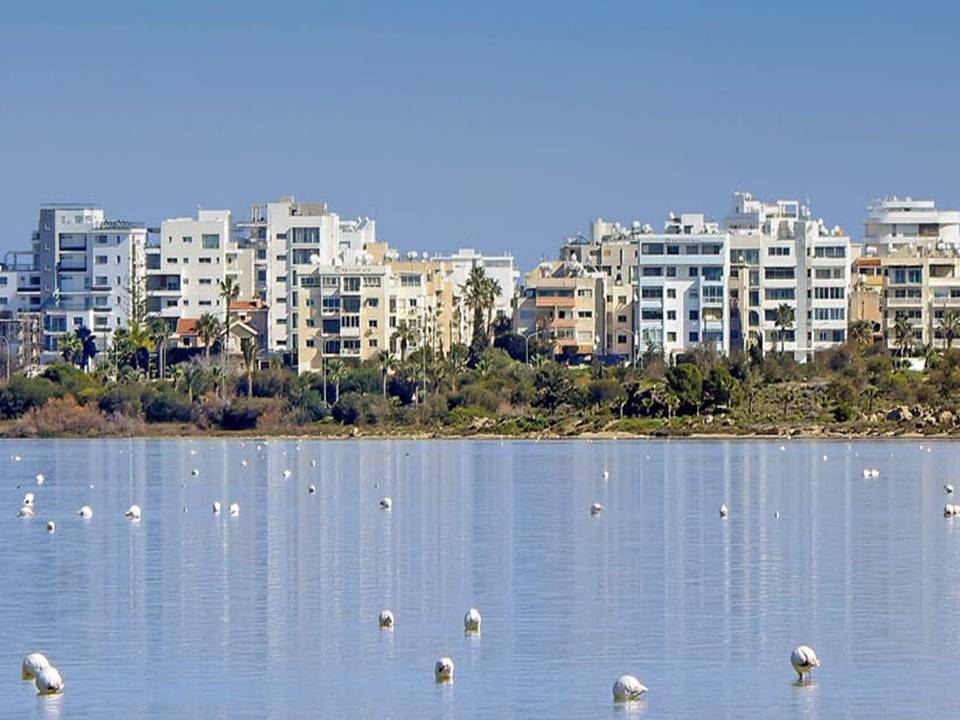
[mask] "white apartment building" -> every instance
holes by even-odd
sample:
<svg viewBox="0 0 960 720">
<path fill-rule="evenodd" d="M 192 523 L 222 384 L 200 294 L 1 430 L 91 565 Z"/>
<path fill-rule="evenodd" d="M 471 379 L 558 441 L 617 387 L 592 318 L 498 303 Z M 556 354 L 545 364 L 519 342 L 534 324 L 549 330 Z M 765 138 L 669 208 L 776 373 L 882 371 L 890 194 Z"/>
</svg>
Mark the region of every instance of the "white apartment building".
<svg viewBox="0 0 960 720">
<path fill-rule="evenodd" d="M 147 310 L 170 320 L 173 328 L 177 318 L 197 318 L 208 312 L 222 320 L 226 309 L 219 293 L 219 283 L 228 275 L 228 255 L 236 258 L 238 250 L 231 237 L 231 213 L 227 210 L 199 210 L 197 218 L 183 217 L 167 219 L 162 222 L 158 239 L 147 250 L 148 265 L 146 286 L 148 297 Z"/>
<path fill-rule="evenodd" d="M 837 226 L 828 230 L 822 220 L 811 221 L 809 210 L 797 201 L 787 200 L 766 203 L 743 191 L 733 194 L 733 206 L 724 226 L 730 238 L 730 291 L 734 349 L 745 349 L 750 342 L 760 342 L 763 350 L 780 349 L 781 331 L 776 324 L 778 309 L 784 303 L 793 310 L 793 324 L 783 335 L 783 351 L 793 353 L 798 360 L 806 359 L 810 353 L 841 344 L 845 341 L 847 326 L 847 295 L 850 285 L 850 241 Z"/>
<path fill-rule="evenodd" d="M 921 246 L 938 245 L 960 247 L 960 210 L 938 210 L 933 200 L 916 200 L 908 196 L 903 198 L 892 196 L 872 202 L 868 207 L 868 214 L 864 224 L 864 243 L 869 253 L 887 254 L 901 250 L 911 250 Z"/>
<path fill-rule="evenodd" d="M 637 237 L 639 245 L 637 280 L 638 290 L 637 335 L 639 353 L 660 348 L 669 357 L 701 346 L 708 346 L 721 353 L 728 353 L 730 348 L 730 325 L 728 285 L 730 235 L 720 232 L 717 223 L 706 222 L 702 213 L 684 213 L 679 216 L 671 214 L 661 234 L 649 233 L 649 227 L 640 228 Z"/>
<path fill-rule="evenodd" d="M 376 223 L 368 219 L 343 221 L 322 202 L 309 203 L 299 202 L 292 197 L 285 197 L 276 202 L 255 205 L 252 209 L 251 220 L 243 225 L 251 233 L 248 242 L 241 245 L 254 244 L 256 248 L 255 269 L 256 277 L 255 286 L 261 300 L 270 307 L 269 347 L 271 351 L 288 354 L 296 365 L 298 315 L 297 277 L 299 273 L 311 273 L 316 265 L 331 265 L 341 252 L 360 249 L 376 240 Z"/>
<path fill-rule="evenodd" d="M 466 282 L 473 267 L 478 266 L 483 268 L 487 276 L 495 279 L 501 289 L 495 301 L 493 311 L 494 317 L 511 317 L 513 312 L 513 302 L 519 277 L 519 271 L 516 267 L 513 256 L 509 254 L 493 255 L 485 255 L 472 248 L 461 248 L 451 255 L 434 255 L 433 260 L 450 266 L 453 273 L 452 279 L 459 294 Z"/>
<path fill-rule="evenodd" d="M 141 223 L 120 220 L 108 221 L 102 208 L 78 204 L 50 204 L 40 208 L 38 228 L 33 237 L 34 273 L 28 273 L 28 279 L 39 278 L 36 304 L 28 292 L 27 305 L 42 312 L 42 345 L 45 359 L 54 359 L 58 354 L 58 339 L 63 334 L 85 326 L 93 331 L 101 351 L 109 344 L 114 330 L 126 326 L 143 287 L 146 273 L 145 252 L 149 230 Z"/>
</svg>

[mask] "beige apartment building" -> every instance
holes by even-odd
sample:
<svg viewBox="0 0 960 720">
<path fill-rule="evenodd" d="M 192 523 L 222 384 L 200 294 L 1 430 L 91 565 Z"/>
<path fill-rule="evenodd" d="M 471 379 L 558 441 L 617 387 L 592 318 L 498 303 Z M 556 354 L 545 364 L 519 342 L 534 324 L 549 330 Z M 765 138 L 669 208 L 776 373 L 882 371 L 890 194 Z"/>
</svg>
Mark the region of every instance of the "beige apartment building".
<svg viewBox="0 0 960 720">
<path fill-rule="evenodd" d="M 960 312 L 960 249 L 925 246 L 912 249 L 902 248 L 880 257 L 884 283 L 881 311 L 884 335 L 890 349 L 898 349 L 895 327 L 898 316 L 907 317 L 914 329 L 914 343 L 931 344 L 939 348 L 946 347 L 946 339 L 940 328 L 941 319 L 949 311 Z"/>
<path fill-rule="evenodd" d="M 578 262 L 603 274 L 606 278 L 606 292 L 604 298 L 604 318 L 603 353 L 627 360 L 633 359 L 635 354 L 636 306 L 638 255 L 639 243 L 635 233 L 640 230 L 639 223 L 635 223 L 632 231 L 619 224 L 597 219 L 591 223 L 589 240 L 580 236 L 567 239 L 560 251 L 561 260 Z"/>
<path fill-rule="evenodd" d="M 578 261 L 560 261 L 543 262 L 532 271 L 526 274 L 524 291 L 518 299 L 514 317 L 514 329 L 524 337 L 541 336 L 553 340 L 555 355 L 570 358 L 593 359 L 602 349 L 605 335 L 606 277 L 601 271 L 589 269 Z"/>
</svg>

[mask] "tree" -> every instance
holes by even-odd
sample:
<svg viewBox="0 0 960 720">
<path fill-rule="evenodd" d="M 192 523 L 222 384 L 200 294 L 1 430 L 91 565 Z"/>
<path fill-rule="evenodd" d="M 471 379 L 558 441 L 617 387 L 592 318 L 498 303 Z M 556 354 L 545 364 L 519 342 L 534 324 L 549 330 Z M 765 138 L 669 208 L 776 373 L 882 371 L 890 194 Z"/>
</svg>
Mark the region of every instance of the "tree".
<svg viewBox="0 0 960 720">
<path fill-rule="evenodd" d="M 64 360 L 69 364 L 74 365 L 80 364 L 83 352 L 83 344 L 79 337 L 74 333 L 66 333 L 59 336 L 58 341 L 58 347 Z"/>
<path fill-rule="evenodd" d="M 471 342 L 469 348 L 469 364 L 474 367 L 490 343 L 490 334 L 493 308 L 502 290 L 498 282 L 494 279 L 487 276 L 482 266 L 476 265 L 471 270 L 466 282 L 462 287 L 464 302 L 468 309 L 472 310 L 473 324 Z"/>
<path fill-rule="evenodd" d="M 870 384 L 863 390 L 863 396 L 867 399 L 868 407 L 868 413 L 872 413 L 875 400 L 879 397 L 880 393 L 879 389 L 876 385 Z"/>
<path fill-rule="evenodd" d="M 165 351 L 166 343 L 171 334 L 171 329 L 169 324 L 164 318 L 157 316 L 151 316 L 147 323 L 147 329 L 157 352 L 158 372 L 160 379 L 164 379 Z"/>
<path fill-rule="evenodd" d="M 696 365 L 691 363 L 685 363 L 668 368 L 666 375 L 667 384 L 670 389 L 679 399 L 681 407 L 695 410 L 698 415 L 703 396 L 703 378 L 702 373 Z"/>
<path fill-rule="evenodd" d="M 196 324 L 196 331 L 198 338 L 204 343 L 204 355 L 205 359 L 209 360 L 209 353 L 211 344 L 220 334 L 221 328 L 219 320 L 210 313 L 204 313 L 198 320 Z"/>
<path fill-rule="evenodd" d="M 873 324 L 866 320 L 858 320 L 851 323 L 848 330 L 848 335 L 849 339 L 859 346 L 864 347 L 869 346 L 873 341 Z"/>
<path fill-rule="evenodd" d="M 385 399 L 387 393 L 387 379 L 388 373 L 392 371 L 395 367 L 395 363 L 393 358 L 388 351 L 382 351 L 377 354 L 376 359 L 377 364 L 382 380 L 382 394 Z"/>
<path fill-rule="evenodd" d="M 394 334 L 400 353 L 400 360 L 401 364 L 405 362 L 406 358 L 406 353 L 410 345 L 415 344 L 418 340 L 418 331 L 404 320 L 400 320 Z"/>
<path fill-rule="evenodd" d="M 231 304 L 239 298 L 240 291 L 240 287 L 234 276 L 227 275 L 224 279 L 218 281 L 219 296 L 224 300 L 225 308 L 225 323 L 223 332 L 224 340 L 221 349 L 221 364 L 223 368 L 224 377 L 227 371 L 226 364 L 229 358 L 230 346 L 231 318 Z M 221 399 L 224 399 L 226 383 L 221 383 Z"/>
<path fill-rule="evenodd" d="M 347 371 L 347 367 L 342 361 L 334 359 L 329 362 L 327 366 L 327 372 L 330 379 L 334 384 L 335 394 L 334 403 L 338 402 L 340 395 L 340 385 L 342 380 L 346 377 Z M 324 400 L 326 403 L 326 396 Z"/>
<path fill-rule="evenodd" d="M 252 398 L 253 390 L 253 373 L 256 366 L 257 347 L 254 339 L 250 337 L 245 337 L 241 339 L 241 354 L 242 354 L 247 386 L 247 396 Z"/>
<path fill-rule="evenodd" d="M 900 358 L 903 358 L 908 350 L 912 347 L 914 340 L 914 332 L 913 327 L 906 315 L 901 311 L 896 314 L 894 329 L 895 344 L 898 346 Z"/>
<path fill-rule="evenodd" d="M 945 311 L 939 323 L 941 333 L 946 340 L 946 350 L 951 349 L 953 340 L 960 336 L 960 312 L 954 309 Z"/>
<path fill-rule="evenodd" d="M 785 343 L 786 333 L 792 328 L 794 321 L 794 309 L 786 303 L 781 303 L 776 310 L 774 325 L 778 328 L 778 334 L 781 347 L 780 351 L 782 356 L 785 350 Z"/>
<path fill-rule="evenodd" d="M 95 337 L 91 330 L 85 326 L 80 326 L 75 332 L 76 336 L 80 339 L 82 347 L 80 363 L 80 367 L 85 371 L 88 369 L 90 361 L 98 354 L 98 350 Z"/>
</svg>

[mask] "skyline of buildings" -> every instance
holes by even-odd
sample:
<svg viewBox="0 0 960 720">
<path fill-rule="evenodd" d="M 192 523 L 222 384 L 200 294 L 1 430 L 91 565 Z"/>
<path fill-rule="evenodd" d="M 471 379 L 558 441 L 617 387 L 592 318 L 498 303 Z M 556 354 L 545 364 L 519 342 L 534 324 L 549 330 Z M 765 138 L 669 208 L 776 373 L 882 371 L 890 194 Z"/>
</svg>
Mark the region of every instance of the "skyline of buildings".
<svg viewBox="0 0 960 720">
<path fill-rule="evenodd" d="M 810 208 L 795 200 L 765 201 L 747 192 L 736 191 L 725 219 L 716 222 L 697 212 L 669 213 L 660 232 L 639 220 L 624 224 L 595 218 L 588 234 L 569 237 L 560 244 L 555 260 L 546 260 L 522 276 L 510 254 L 486 255 L 470 247 L 442 254 L 403 252 L 379 240 L 374 218 L 342 219 L 323 202 L 301 202 L 292 197 L 252 205 L 249 218 L 237 221 L 229 210 L 201 209 L 195 217 L 170 217 L 153 228 L 141 222 L 110 219 L 102 207 L 51 203 L 40 208 L 29 251 L 8 252 L 0 266 L 0 328 L 6 336 L 15 325 L 38 333 L 42 360 L 55 359 L 59 337 L 84 326 L 94 333 L 101 349 L 134 317 L 157 315 L 169 322 L 173 346 L 196 347 L 195 321 L 203 314 L 226 315 L 218 283 L 228 277 L 236 281 L 240 295 L 231 308 L 264 354 L 275 354 L 301 371 L 318 370 L 331 358 L 367 359 L 383 350 L 400 356 L 425 344 L 440 352 L 471 339 L 472 312 L 467 311 L 462 289 L 472 267 L 480 265 L 500 288 L 489 317 L 509 318 L 516 333 L 554 340 L 555 355 L 576 361 L 602 356 L 612 361 L 632 361 L 654 349 L 672 356 L 704 345 L 727 355 L 758 343 L 764 350 L 781 347 L 799 359 L 845 342 L 850 321 L 867 319 L 892 348 L 897 317 L 909 319 L 917 342 L 944 344 L 938 325 L 948 310 L 960 310 L 960 211 L 939 211 L 933 201 L 893 196 L 868 204 L 862 240 L 853 240 L 839 227 L 814 218 Z M 788 329 L 782 325 L 782 305 L 792 312 Z"/>
</svg>

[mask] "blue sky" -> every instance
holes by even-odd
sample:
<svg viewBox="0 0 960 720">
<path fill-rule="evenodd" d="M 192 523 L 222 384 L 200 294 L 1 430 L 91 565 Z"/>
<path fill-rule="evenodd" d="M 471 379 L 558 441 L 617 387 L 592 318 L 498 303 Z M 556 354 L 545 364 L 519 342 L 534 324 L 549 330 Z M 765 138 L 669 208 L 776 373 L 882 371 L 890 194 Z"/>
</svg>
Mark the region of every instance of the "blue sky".
<svg viewBox="0 0 960 720">
<path fill-rule="evenodd" d="M 112 215 L 154 221 L 206 207 L 228 207 L 245 216 L 251 203 L 285 195 L 326 200 L 343 216 L 374 214 L 382 238 L 403 249 L 442 250 L 467 245 L 514 253 L 525 267 L 554 254 L 564 235 L 585 231 L 594 216 L 661 224 L 667 211 L 702 210 L 720 219 L 735 188 L 767 197 L 810 198 L 815 214 L 859 237 L 865 203 L 888 192 L 932 197 L 945 206 L 960 206 L 957 171 L 960 154 L 957 29 L 960 12 L 952 3 L 852 2 L 478 2 L 210 3 L 170 0 L 164 3 L 47 1 L 5 7 L 0 25 L 0 139 L 0 196 L 5 219 L 0 248 L 27 247 L 41 201 L 94 200 Z"/>
</svg>

